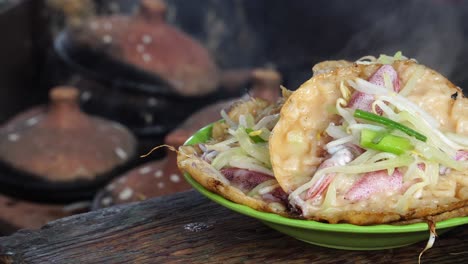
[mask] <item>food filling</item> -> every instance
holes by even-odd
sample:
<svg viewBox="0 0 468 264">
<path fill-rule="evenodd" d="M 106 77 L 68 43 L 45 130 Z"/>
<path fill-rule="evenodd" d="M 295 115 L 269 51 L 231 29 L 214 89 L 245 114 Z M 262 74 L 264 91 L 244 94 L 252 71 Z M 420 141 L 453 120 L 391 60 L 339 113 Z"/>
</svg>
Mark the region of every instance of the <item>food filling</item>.
<svg viewBox="0 0 468 264">
<path fill-rule="evenodd" d="M 334 109 L 329 109 L 339 117 L 337 122 L 330 123 L 319 137 L 328 136 L 331 140 L 323 147 L 326 151 L 325 157 L 313 174 L 311 180 L 294 190 L 289 196 L 290 203 L 298 209 L 304 217 L 332 215 L 339 211 L 353 211 L 394 212 L 404 215 L 413 208 L 422 207 L 435 207 L 439 204 L 448 204 L 468 198 L 468 191 L 461 183 L 467 179 L 462 173 L 468 169 L 468 136 L 445 132 L 440 122 L 419 106 L 407 98 L 416 83 L 421 77 L 422 72 L 416 70 L 403 86 L 397 72 L 392 66 L 393 60 L 402 59 L 401 53 L 393 57 L 369 58 L 356 62 L 367 64 L 384 64 L 367 80 L 359 78 L 347 80 L 340 83 L 341 96 L 336 100 Z M 456 96 L 451 99 L 457 101 Z"/>
<path fill-rule="evenodd" d="M 203 152 L 203 159 L 210 164 L 216 169 L 230 182 L 231 186 L 236 187 L 248 196 L 262 200 L 274 206 L 280 207 L 285 211 L 288 200 L 287 195 L 279 185 L 274 176 L 272 170 L 268 145 L 271 131 L 279 119 L 279 110 L 277 105 L 271 105 L 256 111 L 249 109 L 235 109 L 227 113 L 223 111 L 221 114 L 224 120 L 214 124 L 213 130 L 215 138 L 215 142 L 208 142 L 199 146 Z M 259 103 L 252 100 L 252 104 Z M 250 104 L 243 104 L 247 107 Z"/>
</svg>

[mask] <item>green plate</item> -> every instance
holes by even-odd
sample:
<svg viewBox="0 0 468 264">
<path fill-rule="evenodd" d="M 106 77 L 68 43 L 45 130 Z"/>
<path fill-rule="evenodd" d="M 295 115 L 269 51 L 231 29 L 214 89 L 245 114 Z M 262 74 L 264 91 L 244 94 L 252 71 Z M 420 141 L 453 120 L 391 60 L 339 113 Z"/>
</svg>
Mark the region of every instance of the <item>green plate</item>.
<svg viewBox="0 0 468 264">
<path fill-rule="evenodd" d="M 293 219 L 270 213 L 261 212 L 244 205 L 237 204 L 217 194 L 213 193 L 206 189 L 192 178 L 189 174 L 185 173 L 184 176 L 189 183 L 197 190 L 211 200 L 236 212 L 258 219 L 270 227 L 285 234 L 308 243 L 326 247 L 351 250 L 376 250 L 401 247 L 429 239 L 428 225 L 425 223 L 419 223 L 404 225 L 384 225 L 360 226 L 349 224 L 332 224 L 324 223 L 308 220 Z M 463 225 L 468 223 L 468 217 L 458 217 L 436 223 L 436 230 L 439 235 L 444 233 L 454 227 Z M 185 144 L 190 145 L 207 141 L 211 136 L 212 125 L 203 128 L 193 135 Z"/>
</svg>

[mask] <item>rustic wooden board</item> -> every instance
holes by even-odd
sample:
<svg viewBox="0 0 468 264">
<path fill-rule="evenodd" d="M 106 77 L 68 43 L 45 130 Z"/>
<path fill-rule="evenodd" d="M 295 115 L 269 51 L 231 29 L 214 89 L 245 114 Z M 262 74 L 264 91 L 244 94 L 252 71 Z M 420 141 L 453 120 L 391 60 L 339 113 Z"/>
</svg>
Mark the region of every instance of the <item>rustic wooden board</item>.
<svg viewBox="0 0 468 264">
<path fill-rule="evenodd" d="M 68 217 L 51 222 L 39 230 L 33 231 L 24 230 L 7 237 L 0 238 L 0 262 L 5 263 L 228 263 L 267 263 L 288 261 L 295 263 L 416 263 L 419 252 L 425 246 L 425 242 L 402 248 L 376 251 L 348 251 L 324 248 L 307 244 L 281 234 L 267 227 L 257 220 L 230 211 L 208 200 L 194 191 L 172 195 Z M 459 227 L 438 238 L 435 247 L 426 253 L 423 258 L 423 263 L 468 263 L 468 230 L 464 227 Z"/>
</svg>

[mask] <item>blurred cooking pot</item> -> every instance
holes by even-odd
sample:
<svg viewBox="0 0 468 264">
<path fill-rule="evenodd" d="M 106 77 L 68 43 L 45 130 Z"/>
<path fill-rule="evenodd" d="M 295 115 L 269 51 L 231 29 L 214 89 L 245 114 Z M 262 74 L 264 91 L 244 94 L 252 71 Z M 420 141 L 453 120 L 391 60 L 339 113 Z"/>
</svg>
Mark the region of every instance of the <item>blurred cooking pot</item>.
<svg viewBox="0 0 468 264">
<path fill-rule="evenodd" d="M 82 113 L 78 105 L 79 91 L 72 87 L 55 87 L 50 92 L 50 105 L 35 108 L 15 117 L 0 129 L 0 188 L 7 193 L 30 199 L 62 202 L 88 198 L 93 195 L 94 191 L 115 175 L 130 166 L 135 157 L 136 139 L 126 128 L 117 123 Z"/>
<path fill-rule="evenodd" d="M 70 27 L 69 36 L 70 40 L 76 45 L 88 48 L 100 53 L 104 54 L 118 62 L 133 66 L 160 81 L 164 87 L 147 86 L 149 92 L 172 94 L 172 95 L 201 96 L 215 91 L 218 85 L 218 68 L 205 48 L 197 41 L 165 22 L 166 6 L 164 2 L 159 0 L 141 0 L 138 11 L 132 16 L 116 15 L 95 17 L 90 19 L 81 27 Z M 112 76 L 112 78 L 119 78 L 119 76 Z"/>
<path fill-rule="evenodd" d="M 163 138 L 165 134 L 174 128 L 191 113 L 210 103 L 233 94 L 218 88 L 224 83 L 220 80 L 224 75 L 220 71 L 206 49 L 197 41 L 165 22 L 166 6 L 162 0 L 142 0 L 138 10 L 133 16 L 118 15 L 100 16 L 88 20 L 80 26 L 70 27 L 59 35 L 55 41 L 55 50 L 59 57 L 69 66 L 82 76 L 74 83 L 83 90 L 82 105 L 85 111 L 119 121 L 131 129 L 138 137 Z M 242 70 L 228 76 L 236 83 L 246 83 L 250 72 Z"/>
</svg>

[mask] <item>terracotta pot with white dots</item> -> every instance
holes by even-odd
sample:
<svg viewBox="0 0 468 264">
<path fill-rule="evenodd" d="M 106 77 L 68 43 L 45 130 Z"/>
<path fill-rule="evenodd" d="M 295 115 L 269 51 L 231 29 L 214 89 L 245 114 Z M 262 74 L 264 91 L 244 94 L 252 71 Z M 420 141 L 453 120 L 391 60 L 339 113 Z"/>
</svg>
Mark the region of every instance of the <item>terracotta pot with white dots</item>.
<svg viewBox="0 0 468 264">
<path fill-rule="evenodd" d="M 175 164 L 176 164 L 176 156 L 175 152 L 169 151 L 166 157 L 161 160 L 148 162 L 133 169 L 115 179 L 97 194 L 93 202 L 92 208 L 93 210 L 119 204 L 145 200 L 153 197 L 171 194 L 182 191 L 189 190 L 191 187 L 185 180 Z M 169 140 L 165 140 L 167 144 L 176 145 Z"/>
<path fill-rule="evenodd" d="M 75 88 L 62 86 L 51 89 L 50 94 L 50 105 L 38 107 L 20 114 L 0 128 L 0 190 L 16 194 L 21 193 L 26 196 L 35 196 L 34 200 L 46 200 L 47 195 L 56 203 L 64 202 L 57 197 L 70 197 L 63 200 L 84 199 L 95 189 L 111 178 L 113 173 L 121 173 L 115 169 L 125 167 L 135 158 L 136 150 L 136 139 L 127 129 L 118 123 L 87 114 L 81 111 L 78 102 L 79 91 Z M 80 195 L 78 189 L 82 189 L 86 194 Z"/>
<path fill-rule="evenodd" d="M 120 13 L 96 15 L 76 25 L 71 25 L 58 34 L 54 42 L 54 52 L 66 66 L 68 81 L 78 86 L 82 90 L 81 103 L 84 111 L 118 121 L 125 125 L 138 137 L 140 146 L 145 147 L 161 144 L 165 135 L 177 127 L 192 113 L 217 100 L 234 96 L 239 94 L 240 85 L 247 82 L 248 70 L 233 70 L 229 72 L 222 72 L 209 52 L 200 42 L 170 23 L 166 21 L 167 5 L 161 0 L 141 0 L 133 14 Z M 229 86 L 226 90 L 222 86 Z"/>
<path fill-rule="evenodd" d="M 190 96 L 201 96 L 215 91 L 219 83 L 218 68 L 208 51 L 198 41 L 166 22 L 167 6 L 163 0 L 141 0 L 138 8 L 132 16 L 117 14 L 106 16 L 98 16 L 89 19 L 83 24 L 70 29 L 68 37 L 76 46 L 84 46 L 107 55 L 119 62 L 131 65 L 152 75 L 159 77 L 172 88 L 171 94 Z"/>
</svg>

